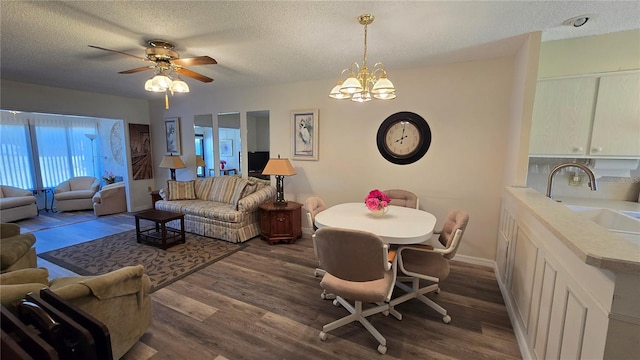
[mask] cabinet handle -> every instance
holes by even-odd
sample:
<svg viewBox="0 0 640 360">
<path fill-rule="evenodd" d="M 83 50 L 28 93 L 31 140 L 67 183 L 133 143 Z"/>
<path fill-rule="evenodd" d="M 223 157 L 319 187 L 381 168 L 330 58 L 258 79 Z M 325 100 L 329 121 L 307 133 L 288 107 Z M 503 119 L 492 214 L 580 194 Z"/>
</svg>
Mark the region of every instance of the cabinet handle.
<svg viewBox="0 0 640 360">
<path fill-rule="evenodd" d="M 603 150 L 603 148 L 601 147 L 594 147 L 593 149 L 592 147 L 592 152 L 596 153 L 604 151 Z"/>
<path fill-rule="evenodd" d="M 285 218 L 280 217 L 276 219 L 278 220 L 277 221 L 281 222 L 285 221 Z"/>
<path fill-rule="evenodd" d="M 574 146 L 573 148 L 573 152 L 581 152 L 585 149 L 582 147 L 578 146 Z"/>
</svg>

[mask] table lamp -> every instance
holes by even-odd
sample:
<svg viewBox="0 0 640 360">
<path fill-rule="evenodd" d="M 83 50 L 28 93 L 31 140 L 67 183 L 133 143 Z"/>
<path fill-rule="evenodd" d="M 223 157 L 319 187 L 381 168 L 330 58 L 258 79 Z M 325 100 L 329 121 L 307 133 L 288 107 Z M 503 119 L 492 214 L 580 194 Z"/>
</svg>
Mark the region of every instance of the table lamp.
<svg viewBox="0 0 640 360">
<path fill-rule="evenodd" d="M 284 199 L 284 195 L 283 180 L 284 176 L 297 175 L 296 171 L 290 162 L 287 158 L 281 159 L 279 154 L 277 159 L 273 158 L 269 159 L 269 160 L 262 172 L 263 175 L 275 175 L 276 179 L 276 187 L 277 191 L 276 200 L 273 205 L 280 206 L 285 206 L 288 204 Z"/>
<path fill-rule="evenodd" d="M 173 156 L 172 154 L 168 156 L 164 156 L 163 160 L 159 166 L 161 168 L 170 168 L 171 180 L 176 180 L 175 169 L 184 168 L 186 168 L 186 166 L 179 156 Z"/>
<path fill-rule="evenodd" d="M 200 155 L 196 155 L 196 166 L 199 167 L 206 167 L 206 164 L 203 158 L 204 157 Z"/>
</svg>

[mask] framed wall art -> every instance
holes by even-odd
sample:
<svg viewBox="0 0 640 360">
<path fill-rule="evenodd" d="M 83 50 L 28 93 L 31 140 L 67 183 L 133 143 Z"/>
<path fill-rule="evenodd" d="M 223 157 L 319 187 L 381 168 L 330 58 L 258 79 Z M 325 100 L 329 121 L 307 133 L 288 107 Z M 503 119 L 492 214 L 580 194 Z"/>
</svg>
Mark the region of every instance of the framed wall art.
<svg viewBox="0 0 640 360">
<path fill-rule="evenodd" d="M 230 139 L 223 139 L 221 140 L 220 141 L 220 156 L 230 157 L 233 156 L 233 141 Z"/>
<path fill-rule="evenodd" d="M 318 113 L 318 109 L 313 109 L 311 110 L 303 110 L 293 111 L 291 114 L 291 125 L 292 147 L 291 154 L 292 160 L 318 160 L 318 126 L 319 122 Z"/>
<path fill-rule="evenodd" d="M 150 128 L 148 124 L 129 124 L 130 151 L 131 157 L 130 162 L 132 165 L 133 180 L 149 179 L 153 179 L 153 167 L 152 169 L 153 160 L 151 150 Z"/>
<path fill-rule="evenodd" d="M 165 118 L 165 125 L 166 155 L 181 155 L 180 130 L 180 118 L 177 117 L 173 118 Z"/>
</svg>

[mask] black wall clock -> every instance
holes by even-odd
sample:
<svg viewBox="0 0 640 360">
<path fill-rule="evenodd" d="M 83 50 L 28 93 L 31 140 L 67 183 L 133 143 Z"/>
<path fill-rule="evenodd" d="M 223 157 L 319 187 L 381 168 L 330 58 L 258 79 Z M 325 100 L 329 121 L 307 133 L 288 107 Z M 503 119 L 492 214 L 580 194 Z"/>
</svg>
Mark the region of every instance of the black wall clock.
<svg viewBox="0 0 640 360">
<path fill-rule="evenodd" d="M 419 115 L 411 112 L 398 112 L 388 117 L 380 126 L 377 133 L 377 146 L 381 155 L 390 162 L 402 165 L 414 163 L 425 155 L 430 146 L 432 137 L 430 128 L 426 120 Z"/>
</svg>

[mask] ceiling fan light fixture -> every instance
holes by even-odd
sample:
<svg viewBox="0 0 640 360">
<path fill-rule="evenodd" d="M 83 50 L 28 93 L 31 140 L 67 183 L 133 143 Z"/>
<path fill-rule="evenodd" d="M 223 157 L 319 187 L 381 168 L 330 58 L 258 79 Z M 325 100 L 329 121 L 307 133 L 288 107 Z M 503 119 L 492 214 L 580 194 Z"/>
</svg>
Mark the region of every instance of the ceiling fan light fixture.
<svg viewBox="0 0 640 360">
<path fill-rule="evenodd" d="M 188 93 L 190 90 L 188 84 L 178 77 L 177 79 L 173 80 L 172 84 L 171 85 L 171 91 L 181 93 Z"/>
<path fill-rule="evenodd" d="M 159 74 L 154 76 L 152 80 L 152 86 L 157 87 L 162 89 L 162 91 L 163 91 L 171 87 L 172 83 L 172 82 L 171 78 L 164 74 L 164 71 Z"/>
<path fill-rule="evenodd" d="M 145 83 L 145 90 L 153 92 L 163 92 L 164 90 L 157 86 L 154 86 L 153 83 L 153 78 L 149 78 Z"/>
</svg>

